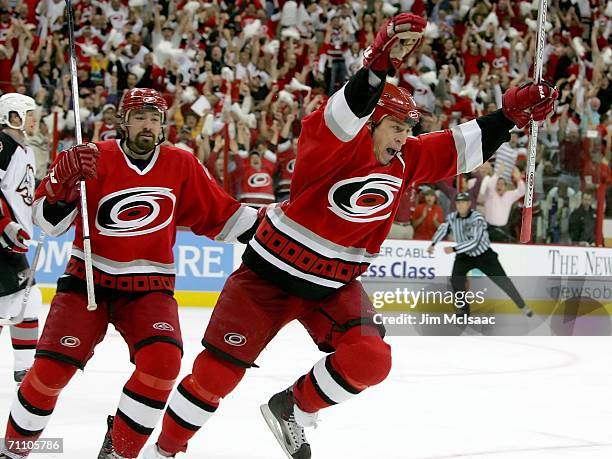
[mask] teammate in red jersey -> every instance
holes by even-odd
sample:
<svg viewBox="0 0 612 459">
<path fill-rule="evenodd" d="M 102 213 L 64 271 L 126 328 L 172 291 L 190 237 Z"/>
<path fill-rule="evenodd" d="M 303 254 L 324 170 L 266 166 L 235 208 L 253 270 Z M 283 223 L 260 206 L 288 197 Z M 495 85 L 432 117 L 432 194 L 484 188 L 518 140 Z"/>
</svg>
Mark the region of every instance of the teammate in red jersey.
<svg viewBox="0 0 612 459">
<path fill-rule="evenodd" d="M 289 202 L 270 208 L 243 256 L 243 265 L 228 278 L 204 335 L 204 350 L 195 360 L 191 374 L 182 380 L 169 402 L 158 443 L 144 450 L 145 459 L 163 458 L 186 450 L 188 441 L 216 411 L 222 398 L 233 390 L 267 344 L 285 324 L 295 319 L 302 323 L 320 349 L 328 354 L 289 388 L 273 396 L 262 408 L 262 414 L 288 457 L 304 459 L 312 456 L 303 428 L 314 425 L 319 410 L 347 400 L 386 379 L 391 367 L 391 350 L 383 339 L 384 330 L 373 324 L 374 308 L 357 278 L 367 269 L 388 233 L 403 189 L 415 182 L 432 182 L 474 169 L 487 160 L 508 137 L 513 124 L 524 126 L 531 117 L 542 121 L 552 110 L 557 91 L 545 84 L 511 88 L 504 95 L 504 109 L 448 130 L 410 137 L 411 128 L 421 116 L 409 92 L 384 83 L 387 74 L 393 73 L 419 44 L 427 21 L 411 14 L 401 14 L 387 21 L 365 54 L 364 67 L 322 107 L 303 119 Z"/>
<path fill-rule="evenodd" d="M 220 189 L 194 156 L 173 147 L 161 146 L 167 104 L 157 91 L 150 89 L 131 89 L 123 98 L 120 109 L 125 141 L 112 140 L 73 147 L 61 153 L 38 188 L 34 205 L 35 219 L 45 232 L 55 236 L 65 232 L 74 222 L 76 229 L 71 258 L 65 273 L 61 278 L 37 349 L 35 362 L 22 384 L 12 406 L 5 436 L 7 440 L 32 440 L 38 438 L 49 421 L 59 395 L 77 369 L 83 369 L 93 353 L 95 346 L 103 339 L 109 324 L 113 324 L 127 342 L 135 370 L 123 389 L 116 415 L 109 418 L 109 430 L 98 458 L 136 458 L 158 421 L 179 372 L 182 346 L 177 304 L 173 297 L 175 270 L 172 250 L 178 226 L 188 227 L 196 234 L 223 241 L 242 240 L 256 229 L 256 210 L 241 205 Z M 88 312 L 84 279 L 84 261 L 80 211 L 77 206 L 78 182 L 82 178 L 86 179 L 97 310 Z M 9 451 L 5 448 L 0 457 L 26 457 L 29 450 Z M 32 442 L 13 443 L 25 446 Z"/>
</svg>

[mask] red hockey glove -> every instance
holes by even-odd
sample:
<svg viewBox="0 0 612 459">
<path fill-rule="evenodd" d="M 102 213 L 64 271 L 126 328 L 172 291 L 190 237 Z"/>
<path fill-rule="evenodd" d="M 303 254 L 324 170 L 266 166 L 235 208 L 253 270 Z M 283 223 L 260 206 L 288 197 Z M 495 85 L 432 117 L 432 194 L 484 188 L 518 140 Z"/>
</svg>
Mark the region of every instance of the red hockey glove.
<svg viewBox="0 0 612 459">
<path fill-rule="evenodd" d="M 47 201 L 52 204 L 58 201 L 72 202 L 78 198 L 78 184 L 79 180 L 92 179 L 96 177 L 97 158 L 99 157 L 100 153 L 96 145 L 92 143 L 82 145 L 76 145 L 60 153 L 60 157 L 55 164 L 44 181 L 44 193 L 47 197 Z"/>
<path fill-rule="evenodd" d="M 402 64 L 413 51 L 421 45 L 423 32 L 428 22 L 423 17 L 408 13 L 402 13 L 388 19 L 377 33 L 373 43 L 365 50 L 363 66 L 372 70 L 386 72 L 392 75 L 400 68 Z"/>
<path fill-rule="evenodd" d="M 511 87 L 504 93 L 502 103 L 504 115 L 515 123 L 517 127 L 524 128 L 532 117 L 536 121 L 542 121 L 546 119 L 554 109 L 554 102 L 558 97 L 558 93 L 557 89 L 547 82 L 544 81 L 540 84 L 530 83 L 526 83 L 518 87 Z"/>
</svg>

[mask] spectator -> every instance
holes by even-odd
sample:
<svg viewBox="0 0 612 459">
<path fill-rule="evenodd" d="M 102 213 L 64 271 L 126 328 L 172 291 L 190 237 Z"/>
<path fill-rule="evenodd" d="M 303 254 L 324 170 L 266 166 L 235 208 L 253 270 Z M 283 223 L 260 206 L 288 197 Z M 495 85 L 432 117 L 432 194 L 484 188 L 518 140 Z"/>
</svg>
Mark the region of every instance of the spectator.
<svg viewBox="0 0 612 459">
<path fill-rule="evenodd" d="M 50 163 L 50 155 L 51 147 L 48 127 L 42 119 L 37 124 L 35 129 L 31 131 L 26 131 L 26 143 L 33 151 L 35 156 L 36 172 L 35 178 L 37 183 L 45 177 Z"/>
<path fill-rule="evenodd" d="M 402 194 L 399 196 L 400 204 L 394 220 L 391 227 L 388 237 L 392 239 L 412 239 L 414 234 L 414 230 L 411 223 L 412 217 L 415 210 L 418 193 L 416 187 L 412 186 L 403 189 Z"/>
<path fill-rule="evenodd" d="M 544 218 L 547 225 L 547 242 L 554 243 L 570 243 L 570 232 L 568 222 L 572 211 L 577 208 L 577 203 L 578 195 L 576 190 L 569 186 L 570 182 L 564 177 L 560 177 L 558 181 L 558 186 L 551 189 L 548 193 L 544 207 Z"/>
<path fill-rule="evenodd" d="M 594 245 L 595 241 L 595 220 L 596 218 L 595 211 L 592 207 L 592 194 L 588 192 L 583 192 L 582 194 L 581 205 L 571 213 L 569 221 L 569 232 L 573 243 L 581 245 Z"/>
<path fill-rule="evenodd" d="M 428 188 L 423 192 L 424 202 L 417 205 L 414 213 L 412 216 L 412 225 L 414 229 L 414 234 L 413 238 L 417 240 L 429 240 L 432 238 L 440 224 L 444 222 L 444 215 L 441 207 L 436 204 L 436 195 L 434 189 Z"/>
<path fill-rule="evenodd" d="M 494 169 L 496 174 L 501 177 L 508 183 L 512 180 L 512 172 L 519 154 L 526 154 L 526 148 L 520 148 L 518 144 L 518 133 L 512 131 L 510 142 L 503 143 L 495 154 L 495 164 Z M 503 170 L 503 174 L 501 173 L 502 169 L 502 164 L 504 165 Z"/>
<path fill-rule="evenodd" d="M 489 182 L 485 200 L 485 218 L 488 224 L 491 241 L 500 242 L 510 242 L 510 237 L 507 226 L 511 210 L 514 203 L 525 194 L 525 182 L 523 181 L 519 170 L 515 166 L 513 176 L 517 184 L 517 188 L 513 190 L 509 191 L 507 182 L 502 178 L 494 174 Z"/>
<path fill-rule="evenodd" d="M 84 115 L 83 134 L 88 138 L 112 138 L 117 135 L 108 105 L 118 105 L 125 89 L 138 86 L 151 87 L 162 92 L 173 112 L 167 119 L 166 137 L 173 143 L 181 141 L 181 127 L 191 128 L 191 140 L 183 132 L 184 142 L 212 172 L 227 140 L 233 179 L 230 189 L 240 192 L 238 176 L 244 161 L 238 154 L 258 150 L 266 165 L 265 149 L 278 156 L 279 165 L 272 171 L 278 199 L 287 199 L 287 166 L 296 163 L 291 145 L 299 133 L 300 120 L 321 104 L 361 65 L 363 54 L 392 5 L 427 17 L 430 24 L 422 46 L 398 74 L 399 84 L 411 90 L 424 113 L 419 133 L 448 128 L 497 108 L 503 91 L 511 84 L 518 84 L 532 74 L 536 28 L 535 11 L 526 3 L 513 3 L 507 0 L 467 2 L 384 1 L 260 2 L 197 2 L 156 1 L 144 8 L 139 1 L 103 0 L 81 0 L 74 4 L 81 106 Z M 603 213 L 609 167 L 600 167 L 610 148 L 610 107 L 612 103 L 609 42 L 612 20 L 597 3 L 561 1 L 550 6 L 543 66 L 546 77 L 561 90 L 556 116 L 540 126 L 536 193 L 547 216 L 540 226 L 545 233 L 549 211 L 544 200 L 560 178 L 575 190 L 599 191 L 593 204 Z M 63 149 L 74 141 L 65 3 L 61 0 L 46 0 L 39 2 L 4 2 L 0 8 L 0 92 L 21 92 L 34 97 L 42 107 L 45 120 L 55 110 L 58 114 L 58 140 Z M 517 133 L 498 153 L 494 170 L 509 183 L 514 165 L 521 163 L 527 136 Z M 410 211 L 394 224 L 406 238 Z M 470 196 L 478 191 L 477 175 L 467 181 Z M 481 194 L 488 194 L 490 177 L 486 172 L 482 177 Z M 204 118 L 210 114 L 210 134 L 203 136 Z M 447 196 L 439 192 L 438 205 L 443 207 Z M 500 173 L 500 162 L 506 162 L 505 173 Z M 253 147 L 261 140 L 263 151 Z"/>
</svg>

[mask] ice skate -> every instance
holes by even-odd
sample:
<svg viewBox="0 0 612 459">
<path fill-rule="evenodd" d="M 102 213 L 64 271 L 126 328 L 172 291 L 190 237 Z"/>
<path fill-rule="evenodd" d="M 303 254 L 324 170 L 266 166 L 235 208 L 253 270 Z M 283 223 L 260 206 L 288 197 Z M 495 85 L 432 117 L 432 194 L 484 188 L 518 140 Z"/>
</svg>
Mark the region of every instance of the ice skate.
<svg viewBox="0 0 612 459">
<path fill-rule="evenodd" d="M 520 309 L 526 317 L 532 317 L 533 315 L 533 311 L 529 306 L 525 304 L 524 306 L 520 308 Z"/>
<path fill-rule="evenodd" d="M 17 387 L 19 387 L 25 378 L 26 375 L 28 370 L 27 369 L 25 370 L 14 371 L 14 380 L 17 385 Z"/>
<path fill-rule="evenodd" d="M 112 438 L 111 434 L 114 421 L 114 416 L 109 415 L 107 418 L 107 426 L 108 428 L 100 451 L 98 455 L 98 459 L 112 459 L 119 458 L 122 456 L 118 456 L 114 453 L 112 443 Z"/>
<path fill-rule="evenodd" d="M 0 459 L 22 459 L 26 457 L 26 455 L 8 451 L 8 450 L 5 445 L 4 440 L 0 440 Z"/>
<path fill-rule="evenodd" d="M 165 459 L 169 457 L 174 459 L 175 455 L 167 456 L 162 454 L 159 449 L 157 445 L 158 444 L 153 444 L 144 449 L 143 452 L 142 459 Z"/>
<path fill-rule="evenodd" d="M 295 405 L 292 391 L 288 389 L 284 391 L 274 395 L 267 404 L 261 405 L 260 409 L 265 420 L 280 445 L 289 459 L 307 459 L 311 458 L 311 448 L 305 437 L 304 428 L 296 422 L 294 412 Z"/>
</svg>

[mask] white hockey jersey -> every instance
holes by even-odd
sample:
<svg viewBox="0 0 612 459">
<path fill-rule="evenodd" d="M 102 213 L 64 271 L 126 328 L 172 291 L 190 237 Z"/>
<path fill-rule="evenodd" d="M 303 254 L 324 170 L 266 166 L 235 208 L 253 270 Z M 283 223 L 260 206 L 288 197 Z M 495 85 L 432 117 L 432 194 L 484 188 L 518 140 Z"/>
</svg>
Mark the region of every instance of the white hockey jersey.
<svg viewBox="0 0 612 459">
<path fill-rule="evenodd" d="M 29 235 L 33 235 L 32 206 L 34 200 L 35 182 L 35 155 L 31 148 L 21 144 L 7 133 L 3 131 L 0 135 L 0 198 L 6 202 L 12 214 L 10 219 L 20 224 Z"/>
</svg>

